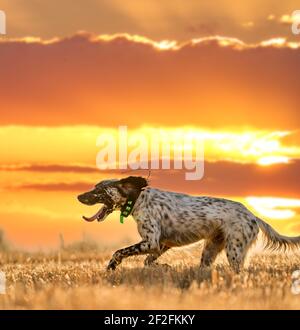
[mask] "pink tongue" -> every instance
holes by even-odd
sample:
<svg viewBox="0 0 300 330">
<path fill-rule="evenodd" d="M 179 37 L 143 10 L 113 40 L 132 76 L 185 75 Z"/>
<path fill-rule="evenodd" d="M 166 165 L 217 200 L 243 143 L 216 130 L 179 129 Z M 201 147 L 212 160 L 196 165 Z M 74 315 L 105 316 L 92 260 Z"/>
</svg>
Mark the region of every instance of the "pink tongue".
<svg viewBox="0 0 300 330">
<path fill-rule="evenodd" d="M 101 207 L 99 211 L 94 215 L 90 217 L 87 217 L 83 216 L 82 218 L 86 221 L 91 222 L 97 219 L 99 215 L 100 217 L 104 209 L 104 205 L 103 207 Z"/>
</svg>

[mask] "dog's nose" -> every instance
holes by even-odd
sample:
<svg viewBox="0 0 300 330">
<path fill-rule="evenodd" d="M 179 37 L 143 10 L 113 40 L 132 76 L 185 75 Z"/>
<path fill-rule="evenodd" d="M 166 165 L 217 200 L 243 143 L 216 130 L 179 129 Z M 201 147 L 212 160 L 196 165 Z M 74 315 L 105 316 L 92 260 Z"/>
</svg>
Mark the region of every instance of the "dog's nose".
<svg viewBox="0 0 300 330">
<path fill-rule="evenodd" d="M 83 203 L 86 199 L 85 198 L 83 195 L 78 195 L 77 198 L 79 201 Z"/>
</svg>

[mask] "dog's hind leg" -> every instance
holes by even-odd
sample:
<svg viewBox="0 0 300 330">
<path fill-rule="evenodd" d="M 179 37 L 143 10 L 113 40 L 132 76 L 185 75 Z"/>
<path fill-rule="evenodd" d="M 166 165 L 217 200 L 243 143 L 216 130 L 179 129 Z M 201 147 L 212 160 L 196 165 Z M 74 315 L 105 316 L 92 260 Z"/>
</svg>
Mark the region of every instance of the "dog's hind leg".
<svg viewBox="0 0 300 330">
<path fill-rule="evenodd" d="M 227 236 L 226 240 L 226 244 L 225 248 L 228 261 L 230 266 L 234 271 L 238 274 L 243 266 L 244 262 L 247 252 L 250 247 L 255 241 L 257 237 L 258 233 L 258 227 L 252 225 L 254 224 L 246 223 L 240 227 Z"/>
<path fill-rule="evenodd" d="M 212 264 L 215 260 L 218 254 L 221 252 L 225 245 L 225 242 L 223 233 L 219 228 L 214 234 L 211 238 L 206 241 L 202 254 L 200 266 L 200 271 L 203 272 L 209 272 Z"/>
<path fill-rule="evenodd" d="M 145 267 L 146 266 L 149 266 L 153 264 L 160 256 L 170 249 L 171 248 L 165 245 L 163 245 L 160 247 L 160 251 L 154 254 L 149 254 L 146 258 L 144 262 Z"/>
</svg>

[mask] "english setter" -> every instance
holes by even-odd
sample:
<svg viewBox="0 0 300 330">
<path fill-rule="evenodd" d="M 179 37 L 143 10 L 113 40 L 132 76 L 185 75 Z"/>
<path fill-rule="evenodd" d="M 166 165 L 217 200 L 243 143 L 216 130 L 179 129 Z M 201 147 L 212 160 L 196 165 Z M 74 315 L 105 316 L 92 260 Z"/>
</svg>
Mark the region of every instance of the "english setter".
<svg viewBox="0 0 300 330">
<path fill-rule="evenodd" d="M 131 214 L 137 224 L 138 230 L 142 238 L 141 242 L 119 250 L 114 253 L 108 265 L 107 270 L 113 270 L 121 263 L 124 258 L 135 255 L 149 254 L 145 260 L 145 265 L 149 265 L 170 248 L 186 245 L 205 239 L 205 244 L 201 259 L 201 269 L 208 270 L 220 252 L 225 249 L 229 264 L 234 271 L 238 273 L 242 267 L 248 249 L 256 240 L 260 228 L 267 240 L 266 247 L 274 248 L 287 247 L 300 247 L 300 237 L 288 237 L 280 235 L 273 228 L 250 212 L 245 206 L 240 203 L 226 199 L 203 196 L 192 196 L 185 194 L 166 191 L 149 187 L 147 180 L 142 177 L 131 176 L 120 180 L 106 180 L 97 184 L 93 190 L 82 194 L 78 196 L 79 201 L 88 205 L 93 205 L 97 203 L 103 204 L 100 210 L 92 217 L 82 217 L 87 221 L 102 221 L 114 210 L 121 210 L 121 220 Z"/>
</svg>

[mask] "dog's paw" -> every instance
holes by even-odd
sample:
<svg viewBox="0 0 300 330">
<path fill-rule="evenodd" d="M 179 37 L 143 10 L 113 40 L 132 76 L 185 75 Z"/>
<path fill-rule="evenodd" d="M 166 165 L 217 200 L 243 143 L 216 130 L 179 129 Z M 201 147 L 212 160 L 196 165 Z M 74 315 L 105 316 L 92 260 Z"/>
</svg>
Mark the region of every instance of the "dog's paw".
<svg viewBox="0 0 300 330">
<path fill-rule="evenodd" d="M 146 256 L 148 257 L 144 260 L 144 265 L 145 267 L 152 266 L 156 264 L 158 264 L 154 261 L 158 258 L 156 258 L 151 255 L 150 256 Z"/>
<path fill-rule="evenodd" d="M 210 281 L 212 276 L 212 270 L 210 268 L 202 267 L 204 268 L 200 268 L 198 274 L 198 279 L 201 281 Z"/>
<path fill-rule="evenodd" d="M 113 260 L 111 260 L 108 265 L 106 269 L 108 271 L 114 271 L 116 269 L 117 265 L 117 263 Z"/>
</svg>

